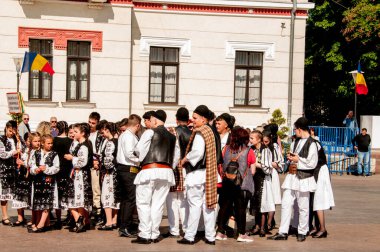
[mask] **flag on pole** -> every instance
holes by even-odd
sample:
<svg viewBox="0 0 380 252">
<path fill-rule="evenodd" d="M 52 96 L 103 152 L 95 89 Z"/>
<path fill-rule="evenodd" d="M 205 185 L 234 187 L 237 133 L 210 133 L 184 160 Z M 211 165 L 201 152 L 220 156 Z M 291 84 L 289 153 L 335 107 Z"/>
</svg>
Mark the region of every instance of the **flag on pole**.
<svg viewBox="0 0 380 252">
<path fill-rule="evenodd" d="M 361 67 L 360 63 L 359 61 L 357 72 L 355 83 L 356 85 L 356 90 L 357 94 L 362 95 L 366 95 L 368 94 L 368 90 L 363 73 L 362 74 Z"/>
<path fill-rule="evenodd" d="M 34 52 L 25 52 L 25 54 L 23 64 L 21 71 L 22 72 L 27 72 L 31 71 L 36 70 L 49 73 L 51 76 L 55 73 L 51 66 L 50 65 L 47 59 L 46 59 L 42 56 L 41 55 Z"/>
</svg>

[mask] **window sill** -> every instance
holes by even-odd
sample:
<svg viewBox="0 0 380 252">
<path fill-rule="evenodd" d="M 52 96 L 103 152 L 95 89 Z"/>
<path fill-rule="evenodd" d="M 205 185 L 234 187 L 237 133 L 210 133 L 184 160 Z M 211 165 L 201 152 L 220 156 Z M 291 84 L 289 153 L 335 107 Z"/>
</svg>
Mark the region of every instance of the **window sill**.
<svg viewBox="0 0 380 252">
<path fill-rule="evenodd" d="M 155 110 L 159 109 L 172 111 L 176 111 L 181 107 L 187 107 L 184 105 L 172 104 L 156 103 L 158 104 L 151 103 L 153 104 L 143 104 L 145 110 Z"/>
<path fill-rule="evenodd" d="M 237 113 L 269 113 L 270 108 L 264 108 L 246 107 L 231 107 L 229 108 L 230 112 Z"/>
<path fill-rule="evenodd" d="M 24 101 L 24 104 L 28 107 L 47 107 L 54 108 L 59 106 L 59 102 L 45 101 Z"/>
<path fill-rule="evenodd" d="M 62 106 L 62 107 L 67 108 L 87 108 L 91 109 L 96 108 L 96 103 L 82 102 L 61 102 Z"/>
</svg>

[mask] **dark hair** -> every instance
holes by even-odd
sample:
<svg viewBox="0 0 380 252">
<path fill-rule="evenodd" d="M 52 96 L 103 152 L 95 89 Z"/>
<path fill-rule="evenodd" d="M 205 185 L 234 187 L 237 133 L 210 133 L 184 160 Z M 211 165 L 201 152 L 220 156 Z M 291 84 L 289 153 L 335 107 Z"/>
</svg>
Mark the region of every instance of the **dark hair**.
<svg viewBox="0 0 380 252">
<path fill-rule="evenodd" d="M 272 144 L 277 142 L 278 136 L 277 134 L 278 130 L 278 125 L 274 123 L 270 123 L 272 124 L 269 124 L 265 126 L 264 127 L 264 131 L 266 131 L 270 132 L 271 136 L 270 135 Z"/>
<path fill-rule="evenodd" d="M 362 128 L 362 132 L 363 130 L 367 131 L 367 129 L 366 128 Z"/>
<path fill-rule="evenodd" d="M 99 122 L 101 117 L 100 118 L 100 114 L 97 112 L 92 112 L 89 116 L 90 119 L 94 119 Z"/>
<path fill-rule="evenodd" d="M 84 133 L 84 137 L 87 139 L 90 134 L 90 128 L 88 124 L 89 123 L 78 123 L 74 125 L 74 128 L 79 128 L 80 132 Z"/>
<path fill-rule="evenodd" d="M 301 117 L 297 119 L 294 124 L 295 129 L 300 129 L 306 131 L 310 130 L 309 129 L 308 125 L 308 121 L 305 117 Z"/>
<path fill-rule="evenodd" d="M 6 135 L 6 129 L 8 128 L 17 129 L 17 122 L 14 120 L 9 120 L 6 124 L 4 130 L 4 135 Z M 17 142 L 16 134 L 14 134 L 12 138 L 13 138 L 14 142 L 17 143 Z"/>
<path fill-rule="evenodd" d="M 243 147 L 247 145 L 249 141 L 249 135 L 247 131 L 243 128 L 238 126 L 232 129 L 230 137 L 230 149 L 235 151 L 239 149 L 241 147 Z"/>
<path fill-rule="evenodd" d="M 111 122 L 106 122 L 108 123 L 103 124 L 103 128 L 101 129 L 105 129 L 109 130 L 113 137 L 117 132 L 117 127 L 115 123 Z"/>
<path fill-rule="evenodd" d="M 150 118 L 154 112 L 155 111 L 148 111 L 144 113 L 142 117 L 144 118 L 142 119 L 146 119 L 149 120 Z"/>
<path fill-rule="evenodd" d="M 67 135 L 68 131 L 68 125 L 66 121 L 58 121 L 57 124 L 57 128 L 59 133 L 58 134 L 60 135 L 64 133 L 66 133 Z"/>
<path fill-rule="evenodd" d="M 105 124 L 109 122 L 108 121 L 104 119 L 100 121 L 99 122 L 96 127 L 96 130 L 100 130 L 103 129 Z"/>
<path fill-rule="evenodd" d="M 263 138 L 266 137 L 270 140 L 270 143 L 266 146 L 271 150 L 272 154 L 274 152 L 273 137 L 272 132 L 269 131 L 269 130 L 265 130 L 262 132 Z"/>
</svg>

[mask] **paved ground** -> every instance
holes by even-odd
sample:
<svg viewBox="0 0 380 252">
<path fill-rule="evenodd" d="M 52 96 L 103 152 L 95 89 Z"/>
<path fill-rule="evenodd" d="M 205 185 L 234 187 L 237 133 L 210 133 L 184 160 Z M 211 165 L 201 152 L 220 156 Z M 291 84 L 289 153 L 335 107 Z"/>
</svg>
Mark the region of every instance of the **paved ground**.
<svg viewBox="0 0 380 252">
<path fill-rule="evenodd" d="M 193 246 L 177 245 L 176 239 L 166 239 L 157 244 L 143 245 L 131 244 L 129 238 L 119 238 L 116 231 L 108 232 L 101 232 L 95 230 L 80 234 L 69 233 L 67 230 L 55 231 L 39 234 L 30 234 L 23 228 L 9 227 L 0 225 L 0 251 L 35 251 L 39 250 L 50 251 L 99 251 L 119 251 L 123 250 L 140 251 L 309 251 L 380 251 L 380 242 L 379 238 L 380 228 L 380 176 L 376 175 L 368 178 L 349 176 L 341 176 L 333 175 L 332 177 L 336 206 L 332 211 L 326 212 L 327 220 L 327 228 L 329 235 L 327 239 L 315 239 L 309 238 L 303 243 L 297 243 L 295 238 L 291 238 L 287 241 L 271 241 L 255 236 L 255 242 L 250 244 L 237 243 L 233 238 L 226 241 L 218 242 L 216 246 L 210 246 L 201 241 Z M 163 219 L 162 232 L 167 232 L 167 220 Z M 276 215 L 277 223 L 279 223 L 280 211 Z M 15 215 L 14 211 L 10 212 Z"/>
</svg>

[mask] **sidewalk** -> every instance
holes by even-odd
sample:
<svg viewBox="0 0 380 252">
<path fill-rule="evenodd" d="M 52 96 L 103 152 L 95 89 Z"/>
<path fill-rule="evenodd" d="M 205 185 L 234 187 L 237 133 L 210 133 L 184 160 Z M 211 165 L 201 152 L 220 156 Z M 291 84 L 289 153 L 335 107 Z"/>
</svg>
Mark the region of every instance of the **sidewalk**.
<svg viewBox="0 0 380 252">
<path fill-rule="evenodd" d="M 119 238 L 116 231 L 102 231 L 93 230 L 82 234 L 69 233 L 68 230 L 55 231 L 39 234 L 30 234 L 23 228 L 2 226 L 0 223 L 0 251 L 62 251 L 182 251 L 263 251 L 300 251 L 304 252 L 321 251 L 325 252 L 330 251 L 380 251 L 380 241 L 377 236 L 380 232 L 380 213 L 379 209 L 380 195 L 380 175 L 375 175 L 367 178 L 363 177 L 331 175 L 332 179 L 336 206 L 332 211 L 326 211 L 326 226 L 329 234 L 327 239 L 313 239 L 309 237 L 302 243 L 298 243 L 294 237 L 290 237 L 288 241 L 269 241 L 254 235 L 255 242 L 248 244 L 238 243 L 232 239 L 225 241 L 217 241 L 216 246 L 207 245 L 201 241 L 197 244 L 192 246 L 178 245 L 175 239 L 166 239 L 157 244 L 143 245 L 130 244 L 131 238 Z M 167 219 L 164 219 L 161 228 L 162 233 L 167 231 Z M 279 208 L 276 214 L 277 227 L 280 223 L 281 213 Z M 11 215 L 15 217 L 15 211 L 11 210 Z M 280 175 L 282 181 L 284 176 Z"/>
</svg>

